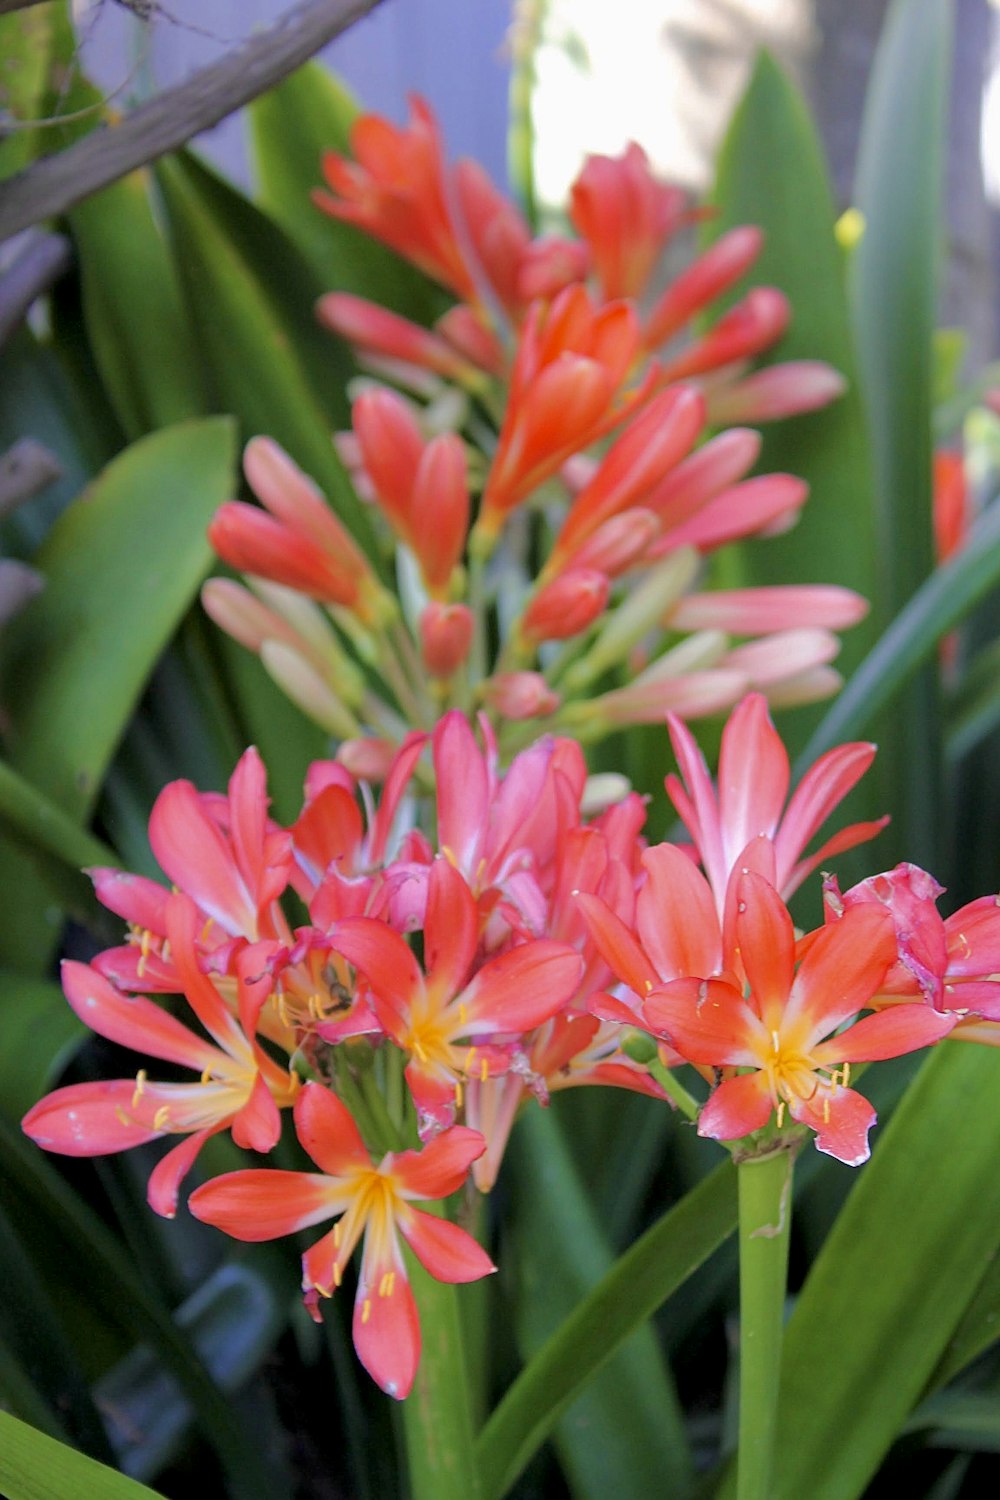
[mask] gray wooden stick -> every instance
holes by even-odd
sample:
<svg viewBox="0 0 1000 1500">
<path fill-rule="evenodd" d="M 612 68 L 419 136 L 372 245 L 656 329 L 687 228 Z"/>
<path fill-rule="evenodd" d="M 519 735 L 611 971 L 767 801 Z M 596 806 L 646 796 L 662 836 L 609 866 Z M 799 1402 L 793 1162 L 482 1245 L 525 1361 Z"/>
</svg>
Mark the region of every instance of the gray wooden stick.
<svg viewBox="0 0 1000 1500">
<path fill-rule="evenodd" d="M 375 6 L 380 0 L 305 0 L 265 31 L 256 34 L 215 63 L 135 109 L 114 127 L 101 127 L 59 154 L 40 161 L 0 184 L 0 241 L 69 207 L 132 170 L 175 149 L 240 108 L 284 78 Z"/>
</svg>

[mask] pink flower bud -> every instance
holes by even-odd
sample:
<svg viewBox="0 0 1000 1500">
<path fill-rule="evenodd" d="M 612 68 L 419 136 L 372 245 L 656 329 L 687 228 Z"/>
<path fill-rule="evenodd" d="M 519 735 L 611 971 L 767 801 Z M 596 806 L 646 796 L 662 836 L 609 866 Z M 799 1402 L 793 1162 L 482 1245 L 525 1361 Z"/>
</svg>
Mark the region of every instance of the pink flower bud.
<svg viewBox="0 0 1000 1500">
<path fill-rule="evenodd" d="M 626 571 L 642 558 L 660 531 L 659 518 L 651 511 L 637 506 L 611 518 L 598 527 L 574 554 L 572 560 L 574 569 L 597 569 L 611 579 Z"/>
<path fill-rule="evenodd" d="M 316 305 L 317 317 L 324 326 L 362 350 L 432 371 L 448 379 L 462 380 L 469 372 L 467 365 L 444 339 L 377 304 L 349 294 L 333 292 L 321 297 Z"/>
<path fill-rule="evenodd" d="M 513 672 L 499 674 L 486 680 L 482 685 L 482 694 L 487 704 L 493 708 L 503 717 L 510 720 L 523 720 L 547 716 L 555 712 L 561 701 L 559 695 L 550 688 L 541 674 L 533 672 Z"/>
<path fill-rule="evenodd" d="M 763 242 L 763 233 L 756 226 L 740 226 L 723 235 L 675 280 L 656 304 L 649 318 L 644 336 L 646 347 L 652 349 L 659 347 L 689 322 L 691 318 L 739 280 L 756 260 Z"/>
<path fill-rule="evenodd" d="M 431 601 L 421 613 L 419 625 L 422 659 L 428 674 L 432 677 L 444 679 L 450 678 L 466 660 L 472 642 L 474 619 L 471 611 L 464 603 L 446 604 Z"/>
<path fill-rule="evenodd" d="M 707 393 L 709 419 L 714 426 L 776 420 L 822 408 L 837 399 L 847 389 L 844 377 L 832 367 L 820 361 L 787 361 L 759 370 L 741 380 L 728 382 Z"/>
<path fill-rule="evenodd" d="M 789 302 L 782 292 L 770 287 L 756 287 L 731 309 L 704 335 L 663 368 L 660 379 L 671 381 L 684 380 L 754 356 L 776 343 L 787 327 L 790 316 Z"/>
<path fill-rule="evenodd" d="M 398 748 L 388 740 L 366 737 L 343 740 L 336 753 L 336 760 L 355 778 L 375 784 L 383 782 L 388 774 Z"/>
<path fill-rule="evenodd" d="M 446 591 L 454 568 L 463 555 L 468 529 L 470 507 L 465 451 L 461 439 L 453 434 L 442 434 L 431 441 L 422 454 L 414 480 L 409 506 L 409 540 L 419 560 L 429 592 L 436 596 Z"/>
<path fill-rule="evenodd" d="M 594 569 L 581 569 L 573 567 L 542 587 L 529 604 L 521 623 L 522 634 L 528 640 L 536 642 L 571 638 L 588 628 L 605 610 L 611 587 L 606 576 Z"/>
</svg>

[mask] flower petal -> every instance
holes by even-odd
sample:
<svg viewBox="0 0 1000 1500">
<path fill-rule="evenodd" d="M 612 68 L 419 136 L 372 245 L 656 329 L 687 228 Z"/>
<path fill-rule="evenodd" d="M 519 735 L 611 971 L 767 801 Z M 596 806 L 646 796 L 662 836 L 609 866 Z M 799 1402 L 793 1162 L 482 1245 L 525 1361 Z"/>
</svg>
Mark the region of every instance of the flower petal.
<svg viewBox="0 0 1000 1500">
<path fill-rule="evenodd" d="M 410 1209 L 407 1213 L 400 1212 L 397 1217 L 399 1230 L 427 1271 L 438 1281 L 449 1283 L 467 1283 L 478 1279 L 497 1270 L 488 1255 L 469 1233 L 447 1220 L 420 1210 Z"/>
<path fill-rule="evenodd" d="M 648 877 L 637 898 L 636 927 L 645 952 L 652 961 L 661 979 L 668 980 L 684 976 L 706 977 L 719 971 L 722 963 L 720 926 L 711 890 L 706 880 L 688 856 L 678 846 L 663 844 L 644 851 L 642 859 Z"/>
<path fill-rule="evenodd" d="M 361 1362 L 383 1392 L 399 1400 L 405 1399 L 411 1389 L 420 1355 L 421 1337 L 416 1305 L 405 1271 L 400 1262 L 388 1265 L 376 1264 L 371 1267 L 371 1280 L 362 1272 L 355 1303 L 352 1329 L 354 1345 Z"/>
<path fill-rule="evenodd" d="M 574 949 L 546 938 L 527 942 L 489 961 L 479 970 L 463 996 L 468 1016 L 470 1034 L 491 1034 L 499 1032 L 521 1032 L 534 1028 L 562 1008 L 574 995 L 583 971 L 583 960 Z"/>
<path fill-rule="evenodd" d="M 942 1014 L 925 1003 L 894 1005 L 876 1014 L 867 1016 L 834 1037 L 813 1047 L 812 1056 L 820 1067 L 832 1063 L 876 1061 L 901 1055 L 938 1042 L 952 1030 L 958 1018 L 952 1014 Z"/>
<path fill-rule="evenodd" d="M 211 1044 L 196 1035 L 162 1008 L 140 995 L 127 995 L 115 988 L 101 975 L 88 965 L 73 961 L 64 961 L 61 973 L 64 992 L 71 1007 L 83 1022 L 99 1035 L 144 1054 L 183 1065 L 201 1072 L 218 1060 L 219 1054 Z"/>
<path fill-rule="evenodd" d="M 794 1119 L 816 1130 L 816 1149 L 851 1166 L 858 1166 L 869 1158 L 868 1132 L 877 1119 L 876 1111 L 867 1099 L 850 1088 L 836 1087 L 831 1090 L 821 1089 L 808 1101 L 793 1101 L 789 1109 Z"/>
<path fill-rule="evenodd" d="M 223 1126 L 217 1125 L 188 1135 L 166 1153 L 160 1160 L 150 1176 L 147 1189 L 147 1201 L 154 1212 L 168 1219 L 175 1218 L 180 1184 L 191 1168 L 204 1143 Z"/>
<path fill-rule="evenodd" d="M 342 1212 L 345 1205 L 330 1180 L 318 1174 L 268 1168 L 233 1172 L 212 1180 L 196 1189 L 189 1199 L 189 1208 L 196 1218 L 213 1225 L 233 1237 L 248 1242 L 264 1241 L 296 1232 Z"/>
<path fill-rule="evenodd" d="M 294 1106 L 294 1120 L 297 1135 L 303 1147 L 324 1173 L 334 1178 L 348 1176 L 360 1169 L 371 1168 L 371 1159 L 360 1133 L 349 1111 L 339 1098 L 321 1084 L 307 1082 L 299 1093 Z"/>
<path fill-rule="evenodd" d="M 420 1151 L 406 1151 L 392 1157 L 392 1173 L 397 1182 L 400 1196 L 405 1199 L 436 1199 L 446 1197 L 461 1187 L 472 1163 L 482 1155 L 486 1148 L 486 1141 L 479 1131 L 460 1126 L 447 1131 L 433 1139 Z"/>
<path fill-rule="evenodd" d="M 737 990 L 725 981 L 685 977 L 653 990 L 644 1001 L 643 1014 L 651 1029 L 663 1036 L 690 1062 L 704 1066 L 759 1066 L 760 1054 L 767 1044 L 762 1022 Z"/>
<path fill-rule="evenodd" d="M 896 957 L 897 949 L 894 924 L 890 912 L 884 907 L 866 903 L 848 908 L 838 920 L 820 931 L 806 953 L 792 988 L 785 1014 L 783 1029 L 802 1019 L 808 1024 L 809 1034 L 803 1044 L 809 1048 L 867 1005 Z"/>
<path fill-rule="evenodd" d="M 22 1122 L 23 1131 L 41 1148 L 61 1154 L 79 1157 L 112 1153 L 158 1138 L 162 1132 L 134 1119 L 132 1115 L 132 1102 L 136 1089 L 135 1080 L 115 1080 L 69 1085 L 49 1093 L 29 1110 Z"/>
<path fill-rule="evenodd" d="M 772 1112 L 772 1102 L 765 1075 L 762 1071 L 734 1077 L 724 1081 L 718 1086 L 700 1112 L 698 1130 L 700 1136 L 720 1140 L 738 1139 L 766 1126 Z"/>
<path fill-rule="evenodd" d="M 737 905 L 736 928 L 740 952 L 755 1008 L 769 1030 L 779 1027 L 794 978 L 795 940 L 791 918 L 779 894 L 766 880 L 751 871 L 741 876 L 737 886 Z"/>
</svg>

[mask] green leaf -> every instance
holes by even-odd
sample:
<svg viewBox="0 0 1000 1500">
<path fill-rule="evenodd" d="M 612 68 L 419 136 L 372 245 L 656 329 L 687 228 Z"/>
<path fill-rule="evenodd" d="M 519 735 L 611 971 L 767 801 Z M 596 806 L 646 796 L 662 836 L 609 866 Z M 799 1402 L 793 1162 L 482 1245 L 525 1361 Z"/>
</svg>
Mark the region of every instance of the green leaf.
<svg viewBox="0 0 1000 1500">
<path fill-rule="evenodd" d="M 965 667 L 949 704 L 946 745 L 948 760 L 956 764 L 1000 724 L 1000 641 L 994 641 L 979 651 Z"/>
<path fill-rule="evenodd" d="M 889 620 L 903 607 L 933 570 L 931 450 L 934 373 L 934 330 L 941 231 L 942 143 L 946 134 L 952 7 L 948 0 L 892 0 L 876 55 L 863 117 L 857 169 L 856 203 L 866 226 L 851 262 L 852 311 L 873 445 L 879 513 L 879 553 L 883 574 L 880 596 Z M 886 772 L 894 792 L 892 854 L 932 865 L 941 840 L 941 763 L 937 672 L 928 664 L 881 733 Z"/>
<path fill-rule="evenodd" d="M 283 226 L 310 264 L 324 291 L 344 290 L 384 304 L 404 316 L 426 322 L 447 305 L 443 293 L 397 255 L 362 232 L 331 218 L 311 202 L 311 191 L 322 185 L 321 158 L 326 150 L 349 155 L 349 130 L 359 111 L 357 103 L 343 85 L 319 63 L 309 63 L 253 102 L 248 110 L 261 205 Z"/>
<path fill-rule="evenodd" d="M 894 716 L 898 709 L 897 694 L 922 664 L 932 659 L 939 638 L 955 627 L 1000 580 L 1000 505 L 992 505 L 975 523 L 965 547 L 925 581 L 894 621 L 842 691 L 802 754 L 799 770 L 835 744 L 869 730 L 876 715 L 892 704 Z"/>
<path fill-rule="evenodd" d="M 804 1286 L 787 1329 L 782 1373 L 775 1500 L 856 1500 L 927 1385 L 1000 1243 L 1000 1178 L 995 1169 L 995 1144 L 1000 1126 L 1000 1057 L 994 1049 L 946 1043 L 931 1054 L 875 1147 Z M 843 1332 L 831 1349 L 831 1329 Z"/>
<path fill-rule="evenodd" d="M 845 377 L 849 389 L 826 409 L 765 426 L 760 470 L 791 472 L 808 480 L 811 493 L 796 526 L 782 536 L 750 542 L 740 550 L 740 572 L 747 585 L 822 582 L 853 588 L 872 601 L 879 588 L 874 555 L 873 474 L 848 319 L 848 306 L 834 230 L 836 210 L 817 133 L 799 92 L 768 53 L 762 53 L 727 133 L 719 158 L 713 202 L 718 214 L 709 223 L 713 237 L 741 224 L 757 224 L 766 232 L 763 250 L 748 281 L 777 286 L 788 296 L 793 314 L 790 329 L 766 362 L 806 359 L 827 361 Z M 872 617 L 846 634 L 841 665 L 849 671 L 877 639 L 878 621 Z"/>
<path fill-rule="evenodd" d="M 677 1395 L 651 1329 L 641 1326 L 591 1381 L 560 1418 L 553 1437 L 572 1492 L 580 1500 L 609 1494 L 643 1500 L 661 1483 L 666 1492 L 679 1497 L 689 1492 L 694 1472 Z M 582 1296 L 615 1262 L 603 1229 L 578 1174 L 554 1114 L 533 1109 L 522 1118 L 510 1147 L 518 1188 L 510 1216 L 514 1274 L 517 1281 L 516 1320 L 519 1347 L 526 1362 L 573 1311 Z"/>
<path fill-rule="evenodd" d="M 0 1027 L 2 1034 L 0 1053 L 0 1108 L 15 1124 L 52 1084 L 84 1038 L 90 1034 L 74 1014 L 57 984 L 0 971 Z"/>
<path fill-rule="evenodd" d="M 0 16 L 0 58 L 4 59 L 0 78 L 0 111 L 10 116 L 13 124 L 0 142 L 0 180 L 29 165 L 36 152 L 38 133 L 27 127 L 43 115 L 52 37 L 51 7 L 46 5 Z"/>
<path fill-rule="evenodd" d="M 89 1500 L 157 1500 L 156 1492 L 85 1456 L 0 1410 L 0 1488 L 8 1500 L 79 1500 L 83 1495 Z"/>
<path fill-rule="evenodd" d="M 21 838 L 61 860 L 74 870 L 93 865 L 112 865 L 118 862 L 113 852 L 8 766 L 0 760 L 0 822 L 6 823 Z"/>
<path fill-rule="evenodd" d="M 126 176 L 107 189 L 82 201 L 69 215 L 80 263 L 84 320 L 95 360 L 123 431 L 133 440 L 153 429 L 200 415 L 205 409 L 200 368 L 193 335 L 182 300 L 176 269 L 154 215 L 150 196 L 151 174 L 144 168 Z"/>
<path fill-rule="evenodd" d="M 735 1171 L 726 1161 L 662 1217 L 622 1256 L 535 1354 L 498 1404 L 479 1436 L 476 1447 L 487 1500 L 500 1500 L 588 1380 L 695 1270 L 735 1231 L 737 1220 Z"/>
<path fill-rule="evenodd" d="M 110 464 L 51 530 L 34 562 L 46 578 L 46 587 L 8 627 L 3 638 L 10 763 L 68 815 L 83 822 L 91 811 L 103 776 L 153 665 L 189 604 L 212 559 L 204 530 L 213 512 L 233 490 L 233 430 L 229 420 L 216 418 L 169 428 L 134 445 Z M 7 860 L 9 895 L 0 918 L 0 960 L 28 973 L 42 970 L 59 921 L 23 858 Z"/>
<path fill-rule="evenodd" d="M 244 439 L 263 432 L 276 439 L 324 490 L 339 516 L 374 557 L 371 527 L 332 445 L 332 427 L 346 422 L 349 410 L 345 386 L 352 368 L 342 345 L 318 328 L 312 308 L 322 288 L 284 231 L 190 156 L 165 160 L 157 169 L 191 314 L 198 327 L 201 345 L 217 402 L 238 417 Z"/>
<path fill-rule="evenodd" d="M 83 819 L 93 805 L 103 774 L 143 684 L 208 569 L 212 555 L 204 531 L 215 510 L 233 491 L 233 429 L 230 420 L 217 418 L 178 425 L 137 442 L 112 463 L 55 525 L 34 562 L 46 579 L 45 588 L 7 630 L 5 644 L 9 703 L 11 760 L 15 768 L 30 767 L 33 782 L 65 810 Z"/>
</svg>

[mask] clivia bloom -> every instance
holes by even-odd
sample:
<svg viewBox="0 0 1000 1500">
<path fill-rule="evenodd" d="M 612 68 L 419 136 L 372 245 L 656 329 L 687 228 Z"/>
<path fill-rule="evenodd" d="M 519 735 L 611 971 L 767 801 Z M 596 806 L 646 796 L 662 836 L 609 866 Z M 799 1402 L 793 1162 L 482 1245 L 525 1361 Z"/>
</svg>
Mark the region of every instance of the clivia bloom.
<svg viewBox="0 0 1000 1500">
<path fill-rule="evenodd" d="M 27 1134 L 42 1148 L 71 1156 L 106 1155 L 171 1134 L 184 1137 L 159 1161 L 150 1178 L 148 1196 L 151 1208 L 169 1218 L 175 1213 L 178 1187 L 208 1137 L 229 1127 L 237 1144 L 267 1153 L 280 1136 L 279 1109 L 294 1102 L 299 1078 L 279 1066 L 255 1039 L 261 1010 L 270 995 L 271 979 L 266 966 L 268 943 L 245 946 L 237 958 L 238 1016 L 234 1016 L 210 978 L 200 971 L 195 946 L 202 920 L 190 898 L 178 892 L 165 900 L 166 931 L 181 987 L 195 1015 L 212 1040 L 200 1036 L 144 996 L 123 994 L 91 967 L 72 961 L 63 965 L 64 992 L 77 1016 L 101 1036 L 154 1057 L 192 1069 L 202 1076 L 197 1083 L 155 1083 L 141 1069 L 134 1079 L 75 1084 L 56 1090 L 33 1106 L 22 1123 Z"/>
<path fill-rule="evenodd" d="M 951 1032 L 956 1018 L 939 1014 L 923 1003 L 899 1005 L 837 1030 L 870 1003 L 897 952 L 893 924 L 887 911 L 868 903 L 851 908 L 836 922 L 811 935 L 804 958 L 796 971 L 796 944 L 792 921 L 777 891 L 761 876 L 749 871 L 738 879 L 735 930 L 748 993 L 726 979 L 683 977 L 649 993 L 643 1006 L 646 1022 L 692 1064 L 715 1069 L 749 1069 L 723 1078 L 699 1114 L 698 1134 L 718 1140 L 739 1140 L 765 1127 L 775 1112 L 779 1129 L 786 1114 L 815 1131 L 817 1149 L 852 1166 L 869 1158 L 868 1133 L 877 1116 L 869 1101 L 848 1086 L 850 1064 L 889 1058 L 935 1043 Z"/>
<path fill-rule="evenodd" d="M 676 715 L 668 716 L 671 739 L 683 779 L 668 775 L 665 789 L 694 841 L 721 913 L 731 869 L 754 836 L 765 835 L 774 841 L 777 888 L 786 899 L 823 860 L 872 838 L 885 826 L 886 819 L 850 825 L 828 840 L 815 854 L 803 859 L 802 852 L 808 841 L 869 767 L 876 753 L 874 744 L 852 742 L 827 751 L 809 770 L 785 807 L 791 777 L 787 752 L 770 719 L 765 697 L 751 692 L 735 708 L 723 731 L 716 793 L 702 755 L 691 733 Z"/>
<path fill-rule="evenodd" d="M 446 858 L 438 858 L 430 868 L 424 929 L 425 968 L 421 967 L 406 941 L 385 923 L 368 917 L 346 918 L 331 935 L 336 950 L 362 974 L 370 990 L 372 1007 L 388 1037 L 408 1055 L 405 1077 L 418 1111 L 424 1135 L 451 1125 L 462 1101 L 464 1080 L 470 1075 L 485 1078 L 508 1071 L 513 1056 L 510 1041 L 552 1017 L 575 993 L 584 966 L 577 951 L 545 938 L 522 943 L 472 970 L 479 947 L 480 927 L 476 902 L 462 875 Z"/>
<path fill-rule="evenodd" d="M 314 1317 L 318 1297 L 331 1297 L 360 1238 L 364 1241 L 354 1309 L 353 1338 L 359 1359 L 383 1391 L 401 1400 L 412 1388 L 421 1349 L 418 1315 L 399 1241 L 401 1235 L 430 1274 L 441 1282 L 460 1283 L 479 1279 L 496 1269 L 485 1252 L 468 1233 L 445 1219 L 412 1207 L 414 1202 L 447 1197 L 461 1186 L 471 1165 L 486 1149 L 482 1136 L 472 1130 L 456 1126 L 418 1151 L 391 1152 L 374 1164 L 349 1111 L 337 1097 L 318 1084 L 307 1083 L 295 1104 L 297 1135 L 321 1173 L 274 1170 L 246 1170 L 224 1175 L 195 1190 L 188 1202 L 193 1215 L 240 1240 L 258 1242 L 291 1234 L 334 1217 L 339 1222 L 303 1255 L 303 1286 Z"/>
</svg>

